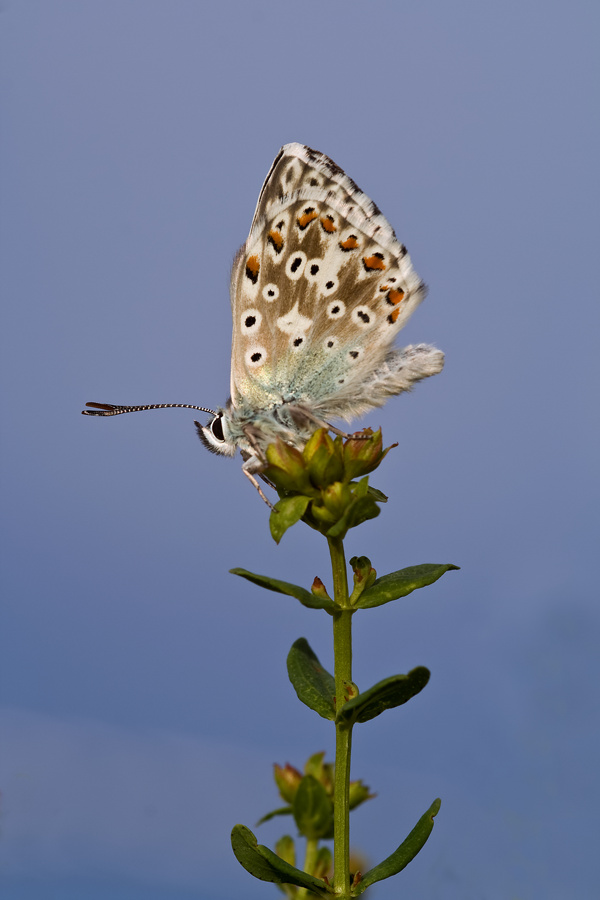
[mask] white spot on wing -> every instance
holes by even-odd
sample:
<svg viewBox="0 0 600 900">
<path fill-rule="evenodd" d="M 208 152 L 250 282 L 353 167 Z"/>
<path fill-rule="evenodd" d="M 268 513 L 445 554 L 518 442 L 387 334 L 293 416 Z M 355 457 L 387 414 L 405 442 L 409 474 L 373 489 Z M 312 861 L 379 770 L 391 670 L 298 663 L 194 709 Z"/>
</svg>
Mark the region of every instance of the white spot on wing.
<svg viewBox="0 0 600 900">
<path fill-rule="evenodd" d="M 305 332 L 311 327 L 313 320 L 301 314 L 298 307 L 298 300 L 293 308 L 287 313 L 277 319 L 277 326 L 279 330 L 286 334 L 292 335 Z"/>
<path fill-rule="evenodd" d="M 334 276 L 328 276 L 323 279 L 323 283 L 322 292 L 324 296 L 329 296 L 333 294 L 337 289 L 338 285 L 338 279 Z"/>
<path fill-rule="evenodd" d="M 333 319 L 340 319 L 345 313 L 346 309 L 345 304 L 341 301 L 333 301 L 329 306 L 327 310 L 327 314 L 328 318 Z"/>
<path fill-rule="evenodd" d="M 249 335 L 256 333 L 259 329 L 262 321 L 262 315 L 259 310 L 251 308 L 245 310 L 241 315 L 240 321 L 242 333 Z"/>
<path fill-rule="evenodd" d="M 286 263 L 286 275 L 292 280 L 297 280 L 302 276 L 307 260 L 306 254 L 302 251 L 298 250 L 290 254 Z"/>
<path fill-rule="evenodd" d="M 248 368 L 256 368 L 263 365 L 267 359 L 267 354 L 265 348 L 262 346 L 254 344 L 245 352 L 245 363 Z"/>
<path fill-rule="evenodd" d="M 323 260 L 315 257 L 314 259 L 308 260 L 304 272 L 305 278 L 310 282 L 319 282 L 323 280 L 323 271 L 324 267 Z"/>
<path fill-rule="evenodd" d="M 269 283 L 263 288 L 262 293 L 263 298 L 268 302 L 273 302 L 278 299 L 279 295 L 279 289 L 277 285 L 273 283 Z"/>
<path fill-rule="evenodd" d="M 375 317 L 372 311 L 367 306 L 357 306 L 352 311 L 352 318 L 355 324 L 362 328 L 368 327 L 374 323 Z"/>
</svg>

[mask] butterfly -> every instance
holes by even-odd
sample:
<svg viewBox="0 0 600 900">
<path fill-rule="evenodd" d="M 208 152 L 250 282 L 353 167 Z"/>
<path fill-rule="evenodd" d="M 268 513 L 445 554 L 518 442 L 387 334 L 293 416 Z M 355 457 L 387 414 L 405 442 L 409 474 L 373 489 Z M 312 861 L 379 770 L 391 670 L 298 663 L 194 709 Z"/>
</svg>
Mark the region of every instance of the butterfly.
<svg viewBox="0 0 600 900">
<path fill-rule="evenodd" d="M 248 239 L 235 256 L 231 279 L 233 330 L 231 368 L 231 395 L 224 407 L 215 410 L 184 404 L 159 404 L 136 406 L 88 403 L 85 415 L 109 416 L 147 409 L 173 407 L 201 410 L 213 416 L 206 426 L 195 422 L 201 442 L 213 452 L 233 457 L 239 448 L 244 461 L 242 469 L 263 495 L 256 477 L 265 465 L 265 448 L 277 438 L 301 450 L 316 427 L 330 427 L 330 418 L 348 421 L 384 404 L 389 397 L 411 389 L 416 382 L 442 371 L 444 354 L 426 343 L 394 349 L 394 339 L 426 295 L 426 288 L 413 268 L 408 253 L 377 206 L 358 187 L 331 158 L 300 143 L 290 143 L 280 148 L 261 190 Z"/>
</svg>

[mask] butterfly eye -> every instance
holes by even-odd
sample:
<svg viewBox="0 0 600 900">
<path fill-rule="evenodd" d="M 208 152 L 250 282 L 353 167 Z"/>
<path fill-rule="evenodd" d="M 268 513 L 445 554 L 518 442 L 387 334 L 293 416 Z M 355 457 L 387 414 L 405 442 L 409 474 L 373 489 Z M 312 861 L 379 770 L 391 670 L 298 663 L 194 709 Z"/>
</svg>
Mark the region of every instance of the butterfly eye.
<svg viewBox="0 0 600 900">
<path fill-rule="evenodd" d="M 222 415 L 217 415 L 211 422 L 209 427 L 215 439 L 220 442 L 224 442 L 225 440 L 222 424 Z"/>
<path fill-rule="evenodd" d="M 214 416 L 206 426 L 202 425 L 198 422 L 195 422 L 198 435 L 203 444 L 210 452 L 231 457 L 235 455 L 236 449 L 236 443 L 228 438 L 227 433 L 227 422 L 223 422 L 227 415 L 222 412 L 214 414 Z"/>
</svg>

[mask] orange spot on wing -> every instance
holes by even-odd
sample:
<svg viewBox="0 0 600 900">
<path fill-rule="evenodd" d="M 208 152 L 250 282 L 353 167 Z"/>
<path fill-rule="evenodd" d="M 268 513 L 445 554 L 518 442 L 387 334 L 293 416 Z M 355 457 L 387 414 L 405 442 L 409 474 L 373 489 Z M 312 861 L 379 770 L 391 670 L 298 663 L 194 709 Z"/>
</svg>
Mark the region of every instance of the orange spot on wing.
<svg viewBox="0 0 600 900">
<path fill-rule="evenodd" d="M 336 231 L 337 227 L 334 222 L 333 217 L 328 215 L 329 216 L 322 216 L 320 221 L 323 229 L 328 233 L 332 233 Z"/>
<path fill-rule="evenodd" d="M 260 269 L 260 263 L 258 255 L 253 255 L 248 258 L 246 265 L 246 275 L 252 282 L 254 285 L 257 282 Z"/>
<path fill-rule="evenodd" d="M 358 248 L 358 240 L 354 235 L 350 235 L 345 241 L 340 241 L 340 246 L 342 250 L 347 251 Z"/>
<path fill-rule="evenodd" d="M 397 306 L 388 317 L 388 321 L 391 323 L 395 323 L 397 320 L 401 312 L 400 307 Z"/>
<path fill-rule="evenodd" d="M 312 208 L 307 208 L 297 219 L 298 224 L 301 230 L 306 228 L 314 219 L 318 217 L 318 213 Z"/>
<path fill-rule="evenodd" d="M 383 259 L 380 254 L 376 254 L 369 257 L 363 258 L 363 263 L 365 267 L 368 271 L 377 270 L 384 270 L 386 267 Z"/>
<path fill-rule="evenodd" d="M 403 290 L 391 289 L 388 294 L 386 299 L 390 304 L 395 305 L 399 304 L 405 295 Z"/>
<path fill-rule="evenodd" d="M 274 248 L 277 253 L 280 253 L 283 247 L 284 243 L 283 237 L 278 230 L 272 229 L 268 234 L 268 239 L 271 244 Z"/>
</svg>

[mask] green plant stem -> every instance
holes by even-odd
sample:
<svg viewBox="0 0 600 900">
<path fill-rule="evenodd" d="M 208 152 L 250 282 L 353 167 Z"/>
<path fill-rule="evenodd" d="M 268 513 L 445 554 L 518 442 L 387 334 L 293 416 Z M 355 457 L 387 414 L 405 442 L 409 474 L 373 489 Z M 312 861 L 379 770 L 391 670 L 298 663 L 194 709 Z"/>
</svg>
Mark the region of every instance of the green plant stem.
<svg viewBox="0 0 600 900">
<path fill-rule="evenodd" d="M 306 849 L 304 863 L 304 871 L 313 875 L 316 863 L 319 847 L 319 839 L 306 838 Z M 295 896 L 296 896 L 297 900 L 303 900 L 309 896 L 313 896 L 309 890 L 305 888 L 297 888 Z"/>
<path fill-rule="evenodd" d="M 334 890 L 339 897 L 350 898 L 349 862 L 349 793 L 352 726 L 341 727 L 336 721 L 336 742 L 334 800 Z M 338 714 L 345 701 L 347 687 L 352 681 L 352 641 L 351 628 L 352 610 L 349 603 L 347 572 L 343 543 L 341 539 L 328 538 L 333 574 L 334 599 L 338 607 L 333 619 L 334 655 L 334 670 L 336 697 L 336 709 Z"/>
</svg>

